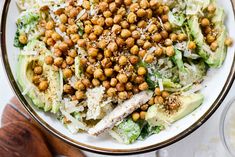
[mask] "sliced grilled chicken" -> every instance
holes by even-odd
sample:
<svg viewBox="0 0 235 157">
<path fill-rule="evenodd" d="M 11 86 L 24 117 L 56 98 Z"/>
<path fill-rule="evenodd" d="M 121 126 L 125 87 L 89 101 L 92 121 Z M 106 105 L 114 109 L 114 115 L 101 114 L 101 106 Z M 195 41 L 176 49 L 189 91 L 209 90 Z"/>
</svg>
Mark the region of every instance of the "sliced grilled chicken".
<svg viewBox="0 0 235 157">
<path fill-rule="evenodd" d="M 144 104 L 152 97 L 153 93 L 154 92 L 148 91 L 144 91 L 135 95 L 130 99 L 119 105 L 111 112 L 107 115 L 98 123 L 92 128 L 91 127 L 88 131 L 89 134 L 97 136 L 102 133 L 108 130 L 113 128 L 116 123 L 122 120 L 134 111 Z"/>
</svg>

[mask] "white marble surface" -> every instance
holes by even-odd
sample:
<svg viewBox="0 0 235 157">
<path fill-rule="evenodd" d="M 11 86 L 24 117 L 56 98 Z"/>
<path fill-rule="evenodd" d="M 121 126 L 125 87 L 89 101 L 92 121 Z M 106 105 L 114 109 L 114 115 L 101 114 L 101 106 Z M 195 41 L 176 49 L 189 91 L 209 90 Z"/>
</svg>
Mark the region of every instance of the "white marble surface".
<svg viewBox="0 0 235 157">
<path fill-rule="evenodd" d="M 158 157 L 213 157 L 229 157 L 224 148 L 220 139 L 219 132 L 219 124 L 222 110 L 224 108 L 228 101 L 235 97 L 235 84 L 234 84 L 231 89 L 228 95 L 220 107 L 210 119 L 198 129 L 193 133 L 182 140 L 172 145 L 161 150 Z M 14 95 L 7 80 L 2 64 L 1 62 L 0 64 L 0 116 L 1 118 L 2 111 L 5 105 L 9 100 Z M 139 155 L 135 155 L 132 157 L 152 157 L 156 156 L 156 155 L 155 151 L 151 153 Z M 102 157 L 105 155 L 100 155 L 89 153 L 85 153 L 90 157 Z M 2 6 L 2 0 L 0 0 L 0 6 Z M 1 13 L 2 9 L 0 9 Z"/>
</svg>

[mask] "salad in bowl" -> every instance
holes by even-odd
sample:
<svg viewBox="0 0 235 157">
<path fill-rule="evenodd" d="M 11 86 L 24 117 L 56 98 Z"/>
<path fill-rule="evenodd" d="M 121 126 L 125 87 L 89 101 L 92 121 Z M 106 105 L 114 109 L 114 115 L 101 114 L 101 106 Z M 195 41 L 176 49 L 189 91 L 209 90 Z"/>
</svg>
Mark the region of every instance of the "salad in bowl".
<svg viewBox="0 0 235 157">
<path fill-rule="evenodd" d="M 224 9 L 217 5 L 216 0 L 170 0 L 166 1 L 156 0 L 56 0 L 18 0 L 17 5 L 22 11 L 16 22 L 17 28 L 14 41 L 14 46 L 19 48 L 17 71 L 17 80 L 21 87 L 22 94 L 29 97 L 35 106 L 46 112 L 51 112 L 70 131 L 75 134 L 86 132 L 92 136 L 97 136 L 107 133 L 119 142 L 127 144 L 131 144 L 137 140 L 143 140 L 152 135 L 163 131 L 175 122 L 191 113 L 203 103 L 205 97 L 199 92 L 204 87 L 202 83 L 207 74 L 208 69 L 221 67 L 226 57 L 227 47 L 232 45 L 233 41 L 229 37 L 224 23 L 225 15 Z"/>
</svg>

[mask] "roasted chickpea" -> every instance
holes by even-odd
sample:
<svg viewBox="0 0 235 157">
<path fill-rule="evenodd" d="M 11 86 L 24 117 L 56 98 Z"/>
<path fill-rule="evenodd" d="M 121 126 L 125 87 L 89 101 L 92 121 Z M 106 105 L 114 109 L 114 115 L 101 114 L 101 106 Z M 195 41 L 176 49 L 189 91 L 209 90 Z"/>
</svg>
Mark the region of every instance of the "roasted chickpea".
<svg viewBox="0 0 235 157">
<path fill-rule="evenodd" d="M 90 33 L 92 34 L 89 34 L 88 38 L 93 41 L 94 41 L 98 38 L 97 37 L 95 33 Z"/>
<path fill-rule="evenodd" d="M 138 112 L 134 112 L 133 114 L 132 112 L 132 117 L 133 121 L 138 121 L 140 117 L 140 114 Z"/>
<path fill-rule="evenodd" d="M 138 22 L 137 26 L 140 28 L 146 28 L 147 24 L 146 21 L 142 20 Z"/>
<path fill-rule="evenodd" d="M 77 43 L 77 42 L 80 38 L 81 37 L 77 34 L 72 34 L 71 37 L 71 39 L 73 43 Z"/>
<path fill-rule="evenodd" d="M 129 28 L 130 25 L 129 24 L 125 19 L 124 21 L 120 21 L 122 22 L 120 23 L 122 28 L 125 29 Z"/>
<path fill-rule="evenodd" d="M 84 92 L 82 91 L 76 91 L 75 95 L 78 100 L 82 100 L 86 97 Z"/>
<path fill-rule="evenodd" d="M 97 79 L 92 79 L 92 85 L 96 87 L 100 85 L 100 81 Z"/>
<path fill-rule="evenodd" d="M 131 54 L 137 55 L 139 51 L 139 47 L 136 45 L 134 45 L 130 50 Z"/>
<path fill-rule="evenodd" d="M 64 60 L 61 66 L 62 69 L 65 69 L 67 66 L 66 60 L 65 62 Z"/>
<path fill-rule="evenodd" d="M 145 82 L 139 85 L 139 90 L 143 91 L 148 89 L 148 84 Z"/>
<path fill-rule="evenodd" d="M 118 98 L 122 100 L 126 100 L 128 97 L 128 95 L 126 91 L 122 91 L 124 92 L 119 92 L 118 94 Z"/>
<path fill-rule="evenodd" d="M 107 47 L 107 49 L 111 51 L 112 52 L 114 52 L 118 50 L 118 46 L 117 46 L 116 42 L 110 42 Z"/>
<path fill-rule="evenodd" d="M 99 48 L 104 49 L 107 45 L 108 44 L 107 40 L 103 39 L 99 41 L 98 46 Z"/>
<path fill-rule="evenodd" d="M 124 84 L 120 83 L 117 83 L 116 88 L 118 92 L 121 92 L 125 90 L 125 88 Z"/>
<path fill-rule="evenodd" d="M 131 32 L 127 29 L 122 29 L 121 34 L 122 39 L 123 38 L 127 38 L 131 36 Z"/>
<path fill-rule="evenodd" d="M 136 31 L 133 31 L 132 33 L 132 37 L 135 39 L 139 39 L 141 35 L 140 32 Z"/>
<path fill-rule="evenodd" d="M 121 26 L 117 25 L 119 24 L 114 24 L 111 31 L 116 34 L 119 34 L 121 31 Z"/>
<path fill-rule="evenodd" d="M 112 12 L 116 11 L 117 7 L 115 2 L 113 2 L 109 4 L 109 10 Z"/>
<path fill-rule="evenodd" d="M 129 57 L 129 59 L 132 65 L 134 65 L 138 63 L 139 59 L 137 56 L 133 55 Z"/>
<path fill-rule="evenodd" d="M 63 92 L 67 93 L 68 94 L 73 94 L 73 89 L 70 85 L 66 84 L 63 86 Z"/>
<path fill-rule="evenodd" d="M 231 47 L 233 44 L 233 39 L 229 37 L 227 39 L 226 37 L 225 44 L 226 46 Z"/>
<path fill-rule="evenodd" d="M 59 27 L 59 28 L 61 31 L 62 32 L 66 32 L 66 26 L 64 24 L 60 24 Z"/>
<path fill-rule="evenodd" d="M 59 57 L 57 57 L 56 59 L 55 57 L 54 64 L 54 65 L 58 67 L 62 65 L 63 61 L 63 58 Z"/>
<path fill-rule="evenodd" d="M 127 57 L 124 56 L 120 56 L 118 63 L 122 66 L 126 65 L 128 61 Z"/>
<path fill-rule="evenodd" d="M 122 19 L 122 16 L 120 15 L 115 15 L 113 21 L 115 24 L 120 23 Z"/>
<path fill-rule="evenodd" d="M 204 27 L 211 25 L 210 24 L 210 23 L 209 19 L 205 18 L 204 17 L 201 21 L 201 26 Z"/>
<path fill-rule="evenodd" d="M 158 88 L 155 88 L 154 92 L 156 96 L 161 96 L 162 94 L 160 88 L 156 87 Z"/>
<path fill-rule="evenodd" d="M 172 30 L 171 24 L 168 22 L 167 22 L 163 24 L 164 29 L 168 32 L 171 32 Z"/>
<path fill-rule="evenodd" d="M 113 75 L 113 69 L 111 68 L 106 68 L 108 69 L 104 69 L 105 76 L 110 77 Z"/>
<path fill-rule="evenodd" d="M 38 86 L 38 88 L 40 91 L 44 91 L 48 89 L 49 85 L 48 81 L 41 81 Z"/>
<path fill-rule="evenodd" d="M 46 56 L 45 59 L 45 63 L 48 65 L 52 65 L 54 61 L 53 57 L 51 56 Z"/>
<path fill-rule="evenodd" d="M 46 42 L 46 43 L 48 46 L 52 46 L 56 43 L 55 42 L 52 38 L 48 38 Z"/>
<path fill-rule="evenodd" d="M 77 42 L 78 46 L 84 48 L 85 48 L 86 44 L 86 43 L 85 39 L 78 39 Z"/>
<path fill-rule="evenodd" d="M 124 0 L 124 4 L 128 6 L 132 4 L 132 1 L 130 0 Z"/>
<path fill-rule="evenodd" d="M 81 82 L 83 81 L 77 81 L 74 86 L 75 89 L 78 90 L 85 90 L 85 85 Z"/>
<path fill-rule="evenodd" d="M 153 11 L 151 9 L 147 9 L 146 12 L 146 16 L 148 19 L 152 18 L 153 14 Z"/>
<path fill-rule="evenodd" d="M 54 54 L 57 58 L 58 57 L 62 56 L 62 51 L 60 49 L 56 48 L 54 50 Z"/>
<path fill-rule="evenodd" d="M 61 39 L 61 36 L 56 32 L 54 32 L 51 37 L 52 37 L 53 40 L 57 41 Z"/>
<path fill-rule="evenodd" d="M 103 12 L 107 10 L 109 6 L 107 2 L 100 2 L 98 6 L 99 10 Z"/>
<path fill-rule="evenodd" d="M 83 1 L 82 7 L 87 10 L 90 10 L 90 2 L 86 0 L 87 1 Z"/>
<path fill-rule="evenodd" d="M 145 68 L 143 67 L 139 67 L 138 70 L 138 75 L 145 75 L 147 72 Z"/>
<path fill-rule="evenodd" d="M 207 8 L 207 11 L 210 13 L 214 13 L 216 9 L 216 6 L 214 4 L 210 4 Z"/>
<path fill-rule="evenodd" d="M 113 55 L 111 51 L 107 49 L 105 50 L 104 51 L 104 56 L 107 57 L 111 57 Z"/>
<path fill-rule="evenodd" d="M 28 40 L 26 35 L 25 34 L 21 34 L 19 37 L 19 42 L 22 44 L 27 44 Z"/>
<path fill-rule="evenodd" d="M 133 88 L 133 86 L 131 82 L 128 82 L 128 84 L 127 82 L 125 86 L 126 90 L 131 91 Z"/>
<path fill-rule="evenodd" d="M 165 51 L 166 51 L 166 55 L 170 57 L 172 57 L 175 53 L 174 47 L 172 46 L 168 46 Z"/>
<path fill-rule="evenodd" d="M 105 19 L 105 24 L 108 26 L 112 26 L 113 24 L 113 19 L 110 17 Z"/>
<path fill-rule="evenodd" d="M 89 88 L 91 85 L 91 83 L 89 79 L 85 78 L 86 79 L 82 79 L 82 82 L 86 88 Z"/>
<path fill-rule="evenodd" d="M 103 16 L 106 18 L 108 18 L 112 16 L 112 14 L 108 9 L 107 11 L 103 12 Z"/>
<path fill-rule="evenodd" d="M 114 87 L 117 85 L 118 80 L 115 78 L 111 78 L 110 83 L 111 86 Z"/>
<path fill-rule="evenodd" d="M 215 41 L 211 43 L 210 47 L 212 51 L 215 51 L 218 47 L 218 45 L 216 41 Z"/>
<path fill-rule="evenodd" d="M 65 14 L 61 14 L 60 17 L 60 22 L 64 24 L 65 23 L 67 23 L 68 19 L 66 15 Z"/>
<path fill-rule="evenodd" d="M 154 52 L 154 54 L 158 57 L 160 57 L 163 53 L 163 49 L 159 47 L 157 47 L 157 48 Z"/>
<path fill-rule="evenodd" d="M 35 75 L 34 77 L 33 75 L 32 81 L 35 85 L 39 85 L 39 84 L 41 80 L 41 76 L 39 75 Z"/>
<path fill-rule="evenodd" d="M 69 48 L 67 43 L 63 42 L 59 44 L 59 49 L 62 51 L 67 51 Z"/>
<path fill-rule="evenodd" d="M 134 3 L 130 5 L 130 11 L 132 12 L 136 12 L 139 8 L 140 7 L 138 3 Z"/>
<path fill-rule="evenodd" d="M 93 75 L 94 71 L 94 67 L 91 65 L 90 65 L 86 68 L 86 72 Z"/>
<path fill-rule="evenodd" d="M 192 41 L 190 41 L 188 45 L 188 47 L 191 51 L 192 50 L 196 49 L 196 43 Z"/>
<path fill-rule="evenodd" d="M 174 43 L 176 41 L 178 37 L 177 34 L 173 33 L 170 34 L 170 38 Z"/>
<path fill-rule="evenodd" d="M 127 17 L 127 21 L 130 23 L 135 23 L 137 19 L 137 17 L 135 13 L 131 12 L 130 12 Z"/>
<path fill-rule="evenodd" d="M 74 59 L 72 57 L 68 56 L 66 58 L 66 62 L 68 65 L 72 65 L 74 63 Z"/>
<path fill-rule="evenodd" d="M 167 39 L 168 37 L 168 32 L 165 30 L 161 31 L 160 33 L 163 39 Z"/>
<path fill-rule="evenodd" d="M 167 22 L 168 20 L 168 15 L 164 14 L 166 15 L 162 15 L 161 18 L 163 23 Z"/>
<path fill-rule="evenodd" d="M 87 63 L 87 59 L 85 58 L 81 58 L 80 61 L 80 65 L 83 67 L 85 67 Z"/>
<path fill-rule="evenodd" d="M 156 96 L 154 100 L 155 104 L 163 104 L 164 102 L 164 100 L 162 96 Z"/>
<path fill-rule="evenodd" d="M 165 98 L 169 97 L 170 94 L 166 91 L 163 91 L 161 96 L 164 98 Z"/>
<path fill-rule="evenodd" d="M 178 40 L 182 42 L 183 41 L 187 40 L 187 35 L 183 33 L 179 33 L 181 34 L 178 34 Z"/>
<path fill-rule="evenodd" d="M 148 8 L 149 6 L 149 2 L 146 0 L 141 0 L 140 3 L 140 7 L 144 9 Z"/>
<path fill-rule="evenodd" d="M 103 31 L 103 27 L 99 26 L 100 25 L 95 25 L 94 28 L 94 34 L 97 35 L 101 35 Z"/>
<path fill-rule="evenodd" d="M 145 62 L 149 63 L 153 63 L 154 59 L 154 56 L 151 54 L 150 54 L 146 56 L 145 61 Z"/>
<path fill-rule="evenodd" d="M 74 44 L 72 40 L 68 38 L 65 38 L 64 41 L 69 47 L 72 47 Z"/>
<path fill-rule="evenodd" d="M 157 5 L 158 7 L 158 2 L 155 0 L 150 0 L 149 4 L 152 9 L 156 9 Z"/>
<path fill-rule="evenodd" d="M 146 111 L 148 109 L 149 105 L 147 104 L 145 104 L 140 107 L 140 108 L 142 111 Z"/>
<path fill-rule="evenodd" d="M 148 41 L 146 41 L 143 46 L 143 49 L 147 50 L 152 47 L 152 44 Z"/>
<path fill-rule="evenodd" d="M 36 66 L 34 69 L 34 73 L 38 75 L 41 75 L 43 71 L 43 68 L 40 66 Z"/>
<path fill-rule="evenodd" d="M 139 11 L 138 9 L 136 13 L 138 17 L 144 17 L 147 13 L 144 9 L 139 9 Z"/>
<path fill-rule="evenodd" d="M 114 97 L 116 94 L 117 90 L 114 88 L 109 88 L 107 91 L 107 95 L 110 97 Z"/>
<path fill-rule="evenodd" d="M 153 36 L 152 34 L 152 38 L 156 43 L 157 41 L 157 43 L 161 41 L 162 37 L 161 34 L 157 33 L 156 32 Z"/>
<path fill-rule="evenodd" d="M 129 31 L 133 31 L 136 30 L 137 26 L 135 24 L 131 24 L 129 29 L 131 30 Z"/>
<path fill-rule="evenodd" d="M 215 41 L 215 37 L 212 35 L 208 34 L 206 37 L 207 44 L 208 43 L 210 44 Z"/>
<path fill-rule="evenodd" d="M 94 78 L 95 78 L 99 79 L 103 74 L 103 73 L 102 69 L 96 69 L 94 72 Z"/>
<path fill-rule="evenodd" d="M 138 55 L 142 58 L 144 58 L 144 57 L 146 54 L 147 53 L 146 50 L 140 50 Z"/>
<path fill-rule="evenodd" d="M 72 74 L 72 70 L 67 68 L 63 70 L 63 74 L 65 78 L 71 78 L 73 73 Z"/>
<path fill-rule="evenodd" d="M 118 37 L 117 36 L 116 42 L 119 47 L 123 47 L 125 44 L 125 42 L 122 38 Z"/>
<path fill-rule="evenodd" d="M 55 24 L 54 25 L 54 21 L 51 20 L 47 22 L 45 28 L 48 30 L 52 30 L 53 29 Z"/>
<path fill-rule="evenodd" d="M 131 48 L 132 47 L 134 46 L 135 42 L 134 38 L 130 37 L 128 38 L 127 38 L 125 42 L 127 47 Z"/>
<path fill-rule="evenodd" d="M 73 18 L 77 16 L 78 14 L 79 13 L 77 8 L 73 8 L 70 10 L 69 17 L 72 18 Z"/>
<path fill-rule="evenodd" d="M 153 97 L 148 101 L 148 105 L 154 105 L 154 98 Z"/>
<path fill-rule="evenodd" d="M 148 29 L 148 32 L 153 33 L 157 31 L 158 29 L 156 25 L 155 24 L 151 24 Z"/>
<path fill-rule="evenodd" d="M 143 119 L 144 121 L 146 114 L 146 112 L 145 111 L 141 111 L 140 114 L 140 119 Z"/>
<path fill-rule="evenodd" d="M 108 81 L 104 81 L 101 83 L 103 84 L 101 85 L 107 89 L 111 88 L 110 87 L 110 82 Z"/>
<path fill-rule="evenodd" d="M 117 14 L 123 16 L 126 14 L 126 9 L 122 7 L 118 9 Z"/>
<path fill-rule="evenodd" d="M 173 43 L 171 39 L 166 39 L 164 43 L 166 47 L 167 46 L 171 46 Z"/>
<path fill-rule="evenodd" d="M 128 79 L 127 75 L 125 74 L 119 74 L 118 73 L 117 78 L 119 82 L 124 84 L 127 83 Z"/>
<path fill-rule="evenodd" d="M 91 26 L 93 25 L 88 24 L 90 25 L 85 25 L 84 32 L 88 34 L 91 33 L 93 27 Z"/>
<path fill-rule="evenodd" d="M 123 4 L 123 0 L 115 0 L 115 3 L 119 6 Z"/>
</svg>

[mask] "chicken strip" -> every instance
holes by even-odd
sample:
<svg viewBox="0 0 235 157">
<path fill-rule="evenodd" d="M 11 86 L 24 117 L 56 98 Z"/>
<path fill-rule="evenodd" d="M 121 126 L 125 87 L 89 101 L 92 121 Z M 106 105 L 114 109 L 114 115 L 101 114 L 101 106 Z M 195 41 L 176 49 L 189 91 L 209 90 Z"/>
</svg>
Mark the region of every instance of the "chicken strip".
<svg viewBox="0 0 235 157">
<path fill-rule="evenodd" d="M 152 97 L 153 93 L 152 91 L 144 91 L 135 95 L 130 99 L 119 105 L 111 112 L 107 115 L 99 122 L 92 128 L 91 127 L 88 131 L 89 134 L 97 136 L 102 133 L 108 130 L 113 128 L 116 123 L 119 122 L 125 118 L 130 114 L 140 107 L 140 106 L 144 104 Z"/>
</svg>

